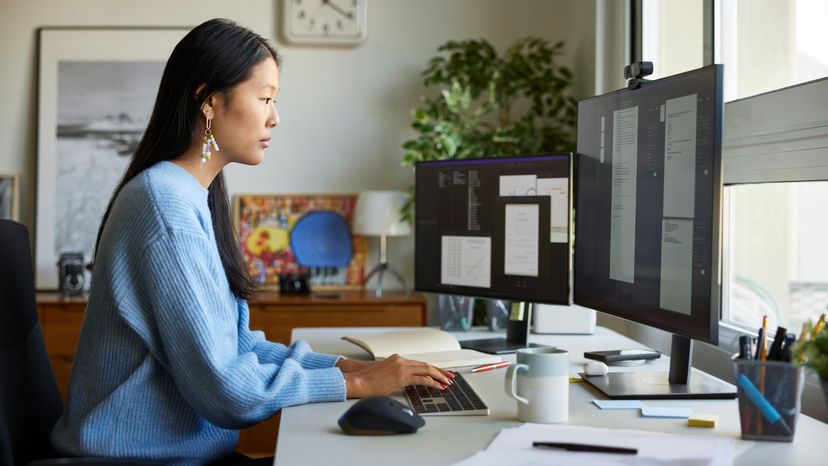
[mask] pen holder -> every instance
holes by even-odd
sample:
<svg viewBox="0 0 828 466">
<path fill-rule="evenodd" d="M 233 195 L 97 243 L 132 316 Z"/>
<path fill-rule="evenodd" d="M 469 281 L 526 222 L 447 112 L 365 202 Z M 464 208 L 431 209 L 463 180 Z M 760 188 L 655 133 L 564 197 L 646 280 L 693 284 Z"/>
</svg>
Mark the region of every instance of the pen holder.
<svg viewBox="0 0 828 466">
<path fill-rule="evenodd" d="M 801 396 L 803 388 L 803 368 L 794 366 L 789 362 L 734 359 L 735 371 L 737 385 L 742 439 L 765 441 L 792 442 L 801 405 Z"/>
<path fill-rule="evenodd" d="M 442 294 L 438 294 L 437 299 L 437 304 L 440 321 L 440 326 L 442 330 L 451 331 L 467 331 L 471 328 L 475 298 L 463 296 L 458 296 Z"/>
</svg>

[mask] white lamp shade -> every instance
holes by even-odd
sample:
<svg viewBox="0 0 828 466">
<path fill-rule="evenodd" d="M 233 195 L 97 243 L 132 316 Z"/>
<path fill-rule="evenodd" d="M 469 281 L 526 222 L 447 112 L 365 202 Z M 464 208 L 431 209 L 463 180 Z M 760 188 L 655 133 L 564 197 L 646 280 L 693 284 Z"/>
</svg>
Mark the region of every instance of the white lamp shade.
<svg viewBox="0 0 828 466">
<path fill-rule="evenodd" d="M 400 211 L 406 200 L 406 193 L 399 191 L 366 191 L 360 193 L 358 197 L 352 227 L 355 234 L 371 236 L 404 236 L 410 234 L 411 230 L 408 222 L 402 222 Z"/>
</svg>

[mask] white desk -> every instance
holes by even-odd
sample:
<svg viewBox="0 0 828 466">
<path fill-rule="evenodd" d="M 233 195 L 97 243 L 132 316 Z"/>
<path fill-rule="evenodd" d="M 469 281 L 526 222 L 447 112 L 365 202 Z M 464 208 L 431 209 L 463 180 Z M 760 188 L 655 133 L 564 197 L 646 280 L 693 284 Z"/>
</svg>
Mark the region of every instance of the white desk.
<svg viewBox="0 0 828 466">
<path fill-rule="evenodd" d="M 275 465 L 383 465 L 435 466 L 451 464 L 486 448 L 502 428 L 518 426 L 516 402 L 505 394 L 503 384 L 505 369 L 476 374 L 463 374 L 491 409 L 491 415 L 484 416 L 426 417 L 426 425 L 415 434 L 374 437 L 347 436 L 338 428 L 337 419 L 355 400 L 339 403 L 320 403 L 283 409 L 275 459 Z M 690 407 L 697 413 L 719 414 L 719 423 L 715 429 L 686 427 L 686 420 L 641 418 L 636 410 L 601 411 L 590 402 L 602 396 L 582 383 L 572 383 L 570 391 L 570 405 L 569 424 L 608 428 L 620 428 L 680 434 L 720 435 L 738 439 L 740 434 L 737 400 L 648 400 L 649 405 Z M 796 429 L 795 441 L 791 443 L 757 442 L 738 441 L 736 449 L 736 464 L 763 465 L 825 464 L 822 442 L 828 441 L 828 425 L 801 414 Z M 574 377 L 584 362 L 583 351 L 642 346 L 634 341 L 604 328 L 599 328 L 594 336 L 559 335 L 530 335 L 530 341 L 558 346 L 570 352 L 571 373 Z M 342 328 L 306 329 L 293 329 L 293 340 L 306 339 L 316 351 L 333 354 L 341 354 L 354 359 L 368 359 L 368 354 L 355 346 L 339 339 L 342 335 L 386 331 L 390 328 Z M 654 363 L 632 368 L 638 371 L 668 369 L 668 360 L 664 357 Z M 458 339 L 488 338 L 494 335 L 488 332 L 455 333 Z M 514 362 L 514 355 L 506 356 Z"/>
</svg>

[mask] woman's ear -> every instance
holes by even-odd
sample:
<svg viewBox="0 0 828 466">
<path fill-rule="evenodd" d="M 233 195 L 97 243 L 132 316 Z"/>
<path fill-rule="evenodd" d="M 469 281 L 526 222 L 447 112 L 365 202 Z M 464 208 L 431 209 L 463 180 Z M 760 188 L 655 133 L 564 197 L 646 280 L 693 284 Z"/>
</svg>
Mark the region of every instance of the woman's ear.
<svg viewBox="0 0 828 466">
<path fill-rule="evenodd" d="M 203 115 L 207 118 L 213 118 L 214 114 L 214 107 L 216 98 L 214 93 L 206 98 L 201 107 L 201 111 Z M 206 86 L 206 83 L 201 83 L 197 88 L 194 94 L 194 98 L 197 99 Z"/>
<path fill-rule="evenodd" d="M 207 98 L 201 107 L 202 114 L 207 118 L 213 119 L 214 115 L 215 96 L 211 94 L 211 96 Z"/>
</svg>

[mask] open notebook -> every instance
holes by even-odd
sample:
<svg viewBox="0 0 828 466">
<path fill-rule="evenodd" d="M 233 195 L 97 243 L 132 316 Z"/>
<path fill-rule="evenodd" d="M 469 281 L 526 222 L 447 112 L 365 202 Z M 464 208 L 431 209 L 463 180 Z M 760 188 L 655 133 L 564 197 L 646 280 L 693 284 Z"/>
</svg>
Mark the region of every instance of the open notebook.
<svg viewBox="0 0 828 466">
<path fill-rule="evenodd" d="M 431 328 L 415 328 L 415 329 L 349 336 L 341 338 L 362 348 L 372 355 L 376 360 L 384 359 L 394 354 L 398 354 L 404 358 L 426 362 L 436 367 L 443 368 L 488 364 L 502 361 L 500 356 L 483 353 L 478 351 L 461 348 L 459 343 L 455 337 L 444 331 Z"/>
</svg>

